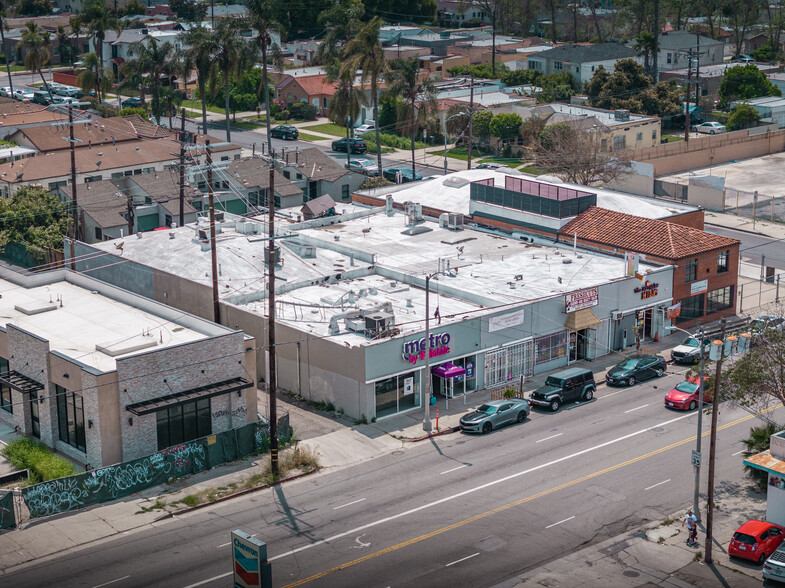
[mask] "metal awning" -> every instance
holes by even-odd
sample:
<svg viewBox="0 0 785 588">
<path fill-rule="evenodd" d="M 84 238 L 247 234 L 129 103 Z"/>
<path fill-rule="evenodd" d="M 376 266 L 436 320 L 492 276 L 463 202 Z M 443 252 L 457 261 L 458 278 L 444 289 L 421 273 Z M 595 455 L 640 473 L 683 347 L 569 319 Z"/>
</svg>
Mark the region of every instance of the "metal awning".
<svg viewBox="0 0 785 588">
<path fill-rule="evenodd" d="M 255 383 L 241 377 L 203 386 L 169 395 L 132 404 L 125 406 L 126 410 L 138 416 L 151 413 L 197 399 L 209 398 L 234 392 L 238 392 L 246 388 L 253 387 Z"/>
<path fill-rule="evenodd" d="M 596 316 L 590 308 L 578 310 L 569 314 L 564 326 L 571 331 L 579 331 L 588 328 L 597 326 L 601 324 L 601 322 Z"/>
<path fill-rule="evenodd" d="M 36 392 L 43 389 L 44 385 L 28 377 L 13 370 L 1 373 L 0 374 L 0 383 L 4 384 L 20 392 L 25 393 Z"/>
</svg>

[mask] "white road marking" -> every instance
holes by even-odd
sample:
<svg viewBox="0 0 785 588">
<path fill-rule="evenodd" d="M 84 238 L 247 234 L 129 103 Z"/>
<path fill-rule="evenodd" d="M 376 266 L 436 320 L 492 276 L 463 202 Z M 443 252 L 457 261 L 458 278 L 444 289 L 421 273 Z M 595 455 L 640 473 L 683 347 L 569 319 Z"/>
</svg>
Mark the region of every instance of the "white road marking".
<svg viewBox="0 0 785 588">
<path fill-rule="evenodd" d="M 732 456 L 736 456 L 739 455 L 745 451 L 746 450 L 742 450 L 737 452 L 733 454 L 732 455 Z"/>
<path fill-rule="evenodd" d="M 355 539 L 355 543 L 357 543 L 357 545 L 353 546 L 352 547 L 356 549 L 363 549 L 371 546 L 370 542 L 366 543 L 362 541 L 361 542 L 361 537 L 363 537 L 367 534 L 363 534 L 361 535 Z"/>
<path fill-rule="evenodd" d="M 449 567 L 453 565 L 457 564 L 472 558 L 480 554 L 480 552 L 471 555 L 444 565 L 446 566 L 444 567 Z"/>
<path fill-rule="evenodd" d="M 538 443 L 552 439 L 562 435 L 564 433 L 559 433 L 536 441 L 536 443 Z"/>
<path fill-rule="evenodd" d="M 128 575 L 123 577 L 100 584 L 93 587 L 94 588 L 98 588 L 109 585 L 114 583 L 131 577 L 132 576 Z"/>
<path fill-rule="evenodd" d="M 626 387 L 625 389 L 620 389 L 614 392 L 600 396 L 599 396 L 594 397 L 600 399 L 604 398 L 609 397 L 622 392 L 627 391 Z"/>
<path fill-rule="evenodd" d="M 231 545 L 231 542 L 228 542 L 217 546 L 217 548 L 220 548 Z M 249 536 L 252 537 L 256 537 L 257 534 L 253 534 Z"/>
<path fill-rule="evenodd" d="M 663 484 L 665 484 L 671 481 L 671 479 L 667 479 L 667 480 L 661 482 L 648 487 L 643 490 L 647 491 Z"/>
<path fill-rule="evenodd" d="M 625 414 L 641 409 L 646 407 L 650 405 L 648 404 L 647 404 L 625 411 Z"/>
<path fill-rule="evenodd" d="M 234 572 L 228 572 L 193 584 L 187 586 L 184 588 L 196 588 L 197 586 L 201 586 L 233 575 Z"/>
<path fill-rule="evenodd" d="M 463 464 L 463 465 L 450 469 L 440 473 L 440 475 L 443 475 L 449 473 L 468 467 L 468 464 Z"/>
<path fill-rule="evenodd" d="M 366 500 L 366 498 L 362 498 L 352 502 L 341 505 L 333 508 L 333 510 L 337 510 L 351 505 L 356 504 L 365 500 Z"/>
<path fill-rule="evenodd" d="M 545 527 L 548 529 L 576 518 L 573 516 L 571 517 L 570 517 L 561 521 L 554 523 Z"/>
<path fill-rule="evenodd" d="M 317 546 L 330 543 L 344 537 L 357 534 L 362 531 L 440 505 L 509 481 L 531 473 L 609 446 L 666 426 L 693 416 L 689 413 L 622 436 L 553 460 L 472 488 L 453 494 L 396 514 L 366 524 L 350 530 L 291 549 L 283 553 L 267 558 L 270 562 L 299 553 Z M 187 587 L 191 588 L 213 580 L 210 580 Z M 216 577 L 222 578 L 232 573 Z"/>
</svg>

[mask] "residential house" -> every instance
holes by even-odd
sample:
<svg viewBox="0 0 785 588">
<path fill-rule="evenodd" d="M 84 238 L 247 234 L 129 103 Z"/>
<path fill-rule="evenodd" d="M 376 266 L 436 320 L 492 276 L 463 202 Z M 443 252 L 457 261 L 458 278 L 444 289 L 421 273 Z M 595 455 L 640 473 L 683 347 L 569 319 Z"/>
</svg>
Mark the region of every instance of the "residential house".
<svg viewBox="0 0 785 588">
<path fill-rule="evenodd" d="M 17 130 L 41 126 L 52 130 L 59 122 L 68 121 L 68 114 L 52 107 L 46 107 L 32 103 L 19 101 L 11 98 L 0 97 L 0 138 L 6 139 Z M 80 110 L 76 117 L 82 115 Z"/>
<path fill-rule="evenodd" d="M 147 456 L 170 446 L 239 427 L 257 419 L 255 341 L 237 329 L 222 326 L 79 273 L 62 270 L 37 274 L 34 278 L 5 269 L 0 269 L 0 310 L 0 421 L 91 470 Z"/>
<path fill-rule="evenodd" d="M 336 90 L 336 85 L 328 81 L 326 72 L 313 75 L 296 76 L 284 74 L 280 82 L 276 83 L 276 94 L 289 105 L 298 102 L 303 102 L 315 106 L 319 116 L 324 116 L 329 107 L 330 101 Z"/>
<path fill-rule="evenodd" d="M 428 48 L 432 55 L 440 56 L 444 56 L 450 53 L 455 53 L 449 48 L 455 44 L 457 40 L 463 40 L 467 41 L 473 38 L 469 35 L 454 35 L 448 31 L 440 33 L 425 33 L 409 36 L 403 36 L 398 40 L 398 44 L 422 47 Z"/>
<path fill-rule="evenodd" d="M 471 64 L 490 64 L 492 60 L 492 49 L 494 45 L 493 39 L 475 39 L 471 40 L 461 40 L 452 45 L 448 49 L 449 53 L 468 56 Z M 516 50 L 520 48 L 530 47 L 533 43 L 533 39 L 524 39 L 509 37 L 498 35 L 495 40 L 496 59 L 497 63 L 502 63 L 507 60 L 514 60 L 517 56 Z M 543 42 L 538 38 L 533 38 L 540 42 L 535 42 L 537 45 Z"/>
<path fill-rule="evenodd" d="M 724 43 L 705 36 L 701 36 L 682 30 L 667 32 L 659 37 L 658 70 L 670 70 L 689 66 L 686 52 L 690 50 L 700 50 L 700 66 L 720 64 L 724 61 Z"/>
<path fill-rule="evenodd" d="M 769 35 L 763 32 L 760 32 L 745 39 L 743 45 L 744 51 L 742 52 L 752 55 L 757 50 L 765 46 L 769 46 L 770 42 Z M 785 45 L 785 41 L 781 40 L 780 45 L 777 49 L 781 52 L 783 49 L 783 45 Z"/>
<path fill-rule="evenodd" d="M 61 45 L 56 33 L 58 26 L 63 26 L 70 35 L 71 30 L 68 20 L 62 25 L 62 18 L 54 19 L 50 17 L 37 17 L 35 20 L 41 30 L 50 34 L 50 42 L 49 46 L 50 54 L 49 65 L 59 65 L 64 62 L 61 57 Z M 8 53 L 21 65 L 24 61 L 30 50 L 22 47 L 21 40 L 26 24 L 31 19 L 27 18 L 24 22 L 12 28 L 9 22 L 9 29 L 4 35 Z M 78 53 L 82 53 L 89 42 L 89 37 L 85 32 L 77 36 L 71 35 L 68 41 L 68 46 L 75 46 Z M 8 22 L 5 18 L 3 22 Z"/>
<path fill-rule="evenodd" d="M 701 62 L 699 72 L 698 84 L 701 89 L 701 96 L 716 96 L 720 86 L 728 69 L 740 65 L 737 63 L 723 63 L 711 65 L 705 65 Z M 678 69 L 671 69 L 660 72 L 659 76 L 660 80 L 664 80 L 673 79 L 681 83 L 687 78 L 688 72 L 684 62 L 685 67 Z M 754 65 L 760 70 L 768 74 L 782 71 L 782 66 L 756 63 Z M 695 80 L 695 69 L 693 66 L 692 71 L 693 84 Z"/>
<path fill-rule="evenodd" d="M 491 15 L 487 13 L 483 7 L 475 3 L 461 0 L 437 0 L 437 19 L 447 26 L 459 26 L 469 21 L 489 23 Z"/>
<path fill-rule="evenodd" d="M 305 221 L 311 220 L 328 216 L 332 216 L 336 213 L 335 209 L 336 203 L 329 195 L 325 194 L 314 199 L 304 204 L 301 208 L 301 212 Z"/>
<path fill-rule="evenodd" d="M 325 194 L 330 195 L 335 202 L 350 202 L 352 193 L 368 179 L 364 175 L 349 171 L 319 149 L 314 147 L 300 150 L 299 152 L 289 152 L 285 154 L 286 159 L 281 168 L 281 174 L 301 189 L 302 200 L 299 204 L 307 202 Z"/>
<path fill-rule="evenodd" d="M 403 36 L 409 37 L 418 35 L 427 32 L 427 30 L 416 26 L 398 25 L 384 25 L 380 27 L 379 36 L 383 44 L 388 41 L 396 42 Z"/>
<path fill-rule="evenodd" d="M 608 251 L 616 254 L 629 253 L 644 256 L 647 262 L 674 265 L 672 291 L 673 301 L 670 317 L 683 327 L 688 328 L 700 321 L 704 324 L 725 317 L 735 315 L 740 245 L 739 240 L 710 233 L 694 228 L 661 220 L 640 217 L 594 206 L 581 213 L 559 231 L 557 239 L 565 243 L 575 243 L 593 250 Z M 652 291 L 656 291 L 659 285 L 647 280 L 641 282 L 639 289 L 642 306 Z M 651 316 L 643 316 L 644 324 L 657 319 Z"/>
<path fill-rule="evenodd" d="M 580 87 L 591 79 L 597 69 L 601 66 L 607 71 L 613 72 L 617 61 L 623 59 L 632 59 L 641 64 L 643 59 L 627 46 L 615 43 L 601 43 L 590 45 L 566 45 L 553 48 L 528 57 L 528 69 L 539 71 L 545 74 L 566 71 L 571 72 Z"/>
<path fill-rule="evenodd" d="M 281 44 L 281 53 L 285 60 L 299 67 L 310 65 L 312 63 L 321 41 L 313 39 L 308 39 L 304 40 L 296 40 Z"/>
<path fill-rule="evenodd" d="M 455 55 L 449 54 L 445 56 L 439 56 L 427 55 L 419 57 L 419 63 L 420 69 L 428 72 L 428 77 L 433 80 L 441 80 L 450 75 L 449 70 L 453 68 L 466 66 L 470 65 L 469 57 L 465 55 Z"/>
</svg>

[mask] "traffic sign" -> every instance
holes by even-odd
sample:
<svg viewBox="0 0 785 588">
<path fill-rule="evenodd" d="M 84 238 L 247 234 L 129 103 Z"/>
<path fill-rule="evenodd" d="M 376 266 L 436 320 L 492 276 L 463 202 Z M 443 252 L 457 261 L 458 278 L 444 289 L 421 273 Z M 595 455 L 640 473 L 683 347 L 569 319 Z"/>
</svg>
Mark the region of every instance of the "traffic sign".
<svg viewBox="0 0 785 588">
<path fill-rule="evenodd" d="M 692 450 L 691 461 L 692 465 L 696 467 L 700 467 L 701 465 L 701 452 L 694 450 Z"/>
</svg>

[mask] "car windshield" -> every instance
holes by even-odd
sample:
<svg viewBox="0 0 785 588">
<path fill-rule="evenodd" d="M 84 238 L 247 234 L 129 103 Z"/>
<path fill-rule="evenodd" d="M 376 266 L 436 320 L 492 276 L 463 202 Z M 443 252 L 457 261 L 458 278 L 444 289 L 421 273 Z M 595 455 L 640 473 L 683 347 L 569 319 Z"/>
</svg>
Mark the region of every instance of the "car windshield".
<svg viewBox="0 0 785 588">
<path fill-rule="evenodd" d="M 618 364 L 620 365 L 616 366 L 623 370 L 633 369 L 637 367 L 641 360 L 637 359 L 628 359 Z"/>
<path fill-rule="evenodd" d="M 687 337 L 681 344 L 681 345 L 691 347 L 695 347 L 695 348 L 699 347 L 700 344 L 698 340 L 692 337 Z"/>
<path fill-rule="evenodd" d="M 678 391 L 686 393 L 691 394 L 697 391 L 698 387 L 697 383 L 687 381 L 683 381 L 674 388 Z"/>
<path fill-rule="evenodd" d="M 545 382 L 546 387 L 547 386 L 556 387 L 561 387 L 563 383 L 561 379 L 554 377 L 548 377 Z"/>
<path fill-rule="evenodd" d="M 488 415 L 492 415 L 496 413 L 499 407 L 486 404 L 484 404 L 479 407 L 477 411 L 484 414 Z"/>
<path fill-rule="evenodd" d="M 756 538 L 752 536 L 744 533 L 736 532 L 733 537 L 735 541 L 749 545 L 754 545 L 757 543 Z"/>
</svg>

